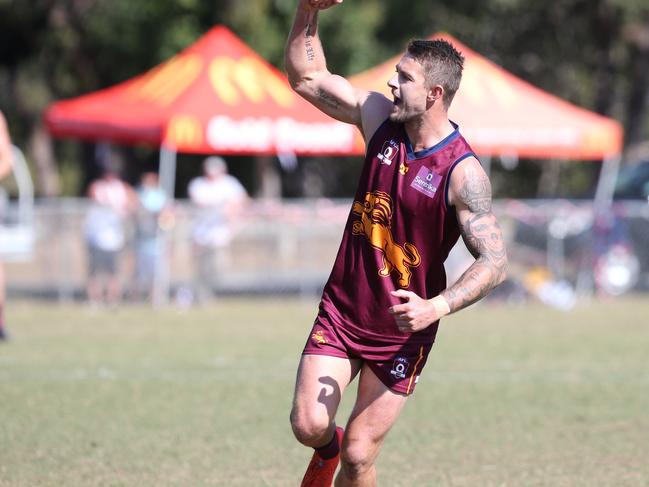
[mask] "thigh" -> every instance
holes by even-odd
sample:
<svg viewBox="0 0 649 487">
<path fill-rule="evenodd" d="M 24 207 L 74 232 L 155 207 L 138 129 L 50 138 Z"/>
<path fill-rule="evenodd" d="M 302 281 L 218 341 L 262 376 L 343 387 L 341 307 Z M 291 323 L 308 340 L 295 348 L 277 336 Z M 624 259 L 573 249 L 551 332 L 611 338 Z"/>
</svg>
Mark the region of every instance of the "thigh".
<svg viewBox="0 0 649 487">
<path fill-rule="evenodd" d="M 310 416 L 314 415 L 320 417 L 328 416 L 329 422 L 333 421 L 344 390 L 357 374 L 360 368 L 360 360 L 322 355 L 314 355 L 304 354 L 301 359 L 297 375 L 293 405 L 294 413 L 304 413 L 308 411 Z"/>
<path fill-rule="evenodd" d="M 381 381 L 366 363 L 361 370 L 358 388 L 357 398 L 348 422 L 343 443 L 343 447 L 352 457 L 359 456 L 365 461 L 373 461 L 377 454 L 385 436 L 397 420 L 408 396 L 392 390 Z"/>
</svg>

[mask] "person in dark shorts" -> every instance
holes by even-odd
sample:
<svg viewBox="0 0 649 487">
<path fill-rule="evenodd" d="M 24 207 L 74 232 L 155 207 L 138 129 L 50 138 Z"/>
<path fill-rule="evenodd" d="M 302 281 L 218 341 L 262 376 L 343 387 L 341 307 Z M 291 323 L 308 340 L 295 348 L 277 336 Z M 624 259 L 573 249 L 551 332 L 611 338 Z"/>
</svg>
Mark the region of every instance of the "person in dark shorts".
<svg viewBox="0 0 649 487">
<path fill-rule="evenodd" d="M 443 40 L 412 40 L 388 83 L 394 99 L 353 88 L 347 80 L 329 72 L 317 32 L 318 12 L 339 3 L 343 0 L 298 0 L 296 16 L 286 47 L 286 67 L 291 85 L 300 95 L 333 118 L 358 126 L 367 141 L 365 162 L 334 266 L 324 289 L 317 318 L 309 334 L 298 369 L 290 423 L 298 442 L 315 449 L 301 486 L 330 486 L 339 462 L 341 466 L 335 486 L 372 486 L 376 484 L 375 460 L 384 439 L 414 388 L 435 338 L 440 318 L 478 301 L 506 278 L 507 257 L 501 230 L 491 208 L 491 185 L 475 154 L 460 133 L 459 127 L 448 119 L 447 111 L 460 83 L 464 58 L 451 44 Z M 444 262 L 460 235 L 476 260 L 456 282 L 447 287 Z M 344 430 L 337 426 L 335 417 L 343 392 L 357 375 L 359 379 L 356 401 Z"/>
</svg>

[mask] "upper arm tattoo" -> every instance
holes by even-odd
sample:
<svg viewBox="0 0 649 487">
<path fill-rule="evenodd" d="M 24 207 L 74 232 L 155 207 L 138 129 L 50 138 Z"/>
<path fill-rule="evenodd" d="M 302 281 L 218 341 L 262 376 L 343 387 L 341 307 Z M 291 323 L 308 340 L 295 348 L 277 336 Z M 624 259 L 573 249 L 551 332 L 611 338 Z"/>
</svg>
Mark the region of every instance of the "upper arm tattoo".
<svg viewBox="0 0 649 487">
<path fill-rule="evenodd" d="M 471 212 L 476 214 L 485 213 L 491 211 L 491 188 L 488 178 L 483 174 L 478 174 L 473 168 L 468 168 L 465 180 L 458 194 L 459 199 L 465 203 Z"/>
<path fill-rule="evenodd" d="M 457 198 L 467 207 L 469 214 L 468 218 L 462 218 L 460 231 L 468 250 L 472 253 L 476 260 L 454 285 L 448 288 L 444 293 L 453 311 L 461 309 L 479 300 L 500 283 L 505 278 L 507 263 L 507 258 L 505 246 L 500 227 L 496 218 L 491 211 L 491 187 L 486 174 L 467 167 L 462 185 L 457 194 Z"/>
<path fill-rule="evenodd" d="M 317 96 L 324 104 L 333 109 L 340 109 L 340 101 L 334 96 L 327 92 L 320 87 L 317 91 Z"/>
</svg>

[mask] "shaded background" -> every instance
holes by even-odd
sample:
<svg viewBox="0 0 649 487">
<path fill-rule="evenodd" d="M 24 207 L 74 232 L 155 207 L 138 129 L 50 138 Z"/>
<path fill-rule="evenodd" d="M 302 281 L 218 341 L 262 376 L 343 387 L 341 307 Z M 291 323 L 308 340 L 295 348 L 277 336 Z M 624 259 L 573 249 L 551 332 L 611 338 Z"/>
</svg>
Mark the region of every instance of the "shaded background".
<svg viewBox="0 0 649 487">
<path fill-rule="evenodd" d="M 0 0 L 0 107 L 9 121 L 12 140 L 24 151 L 35 185 L 36 204 L 35 223 L 37 244 L 30 261 L 9 268 L 9 283 L 13 288 L 71 297 L 81 292 L 85 271 L 82 224 L 87 207 L 86 188 L 99 171 L 95 145 L 76 141 L 53 141 L 43 128 L 42 113 L 51 102 L 105 88 L 139 74 L 172 57 L 216 24 L 224 24 L 266 59 L 282 70 L 284 43 L 292 21 L 296 0 L 141 0 Z M 409 2 L 407 11 L 399 0 L 350 0 L 320 16 L 320 31 L 331 71 L 344 75 L 356 74 L 402 51 L 408 39 L 445 31 L 512 73 L 557 96 L 620 121 L 625 129 L 624 167 L 649 159 L 649 4 L 641 0 L 556 0 L 544 3 L 512 0 Z M 592 274 L 604 257 L 613 259 L 610 268 L 615 272 L 621 256 L 609 250 L 623 249 L 623 267 L 637 266 L 634 282 L 641 289 L 649 289 L 649 206 L 639 190 L 634 200 L 598 222 L 588 213 L 602 161 L 513 160 L 493 158 L 490 165 L 494 194 L 513 258 L 512 281 L 522 283 L 537 266 L 550 271 L 544 281 L 567 279 L 574 288 L 593 289 Z M 292 291 L 316 293 L 328 274 L 361 167 L 361 157 L 300 157 L 295 167 L 282 166 L 277 158 L 228 157 L 229 169 L 255 198 L 253 217 L 232 247 L 218 258 L 224 281 L 216 284 L 220 291 Z M 188 278 L 190 208 L 183 206 L 188 182 L 200 173 L 202 156 L 179 154 L 175 192 L 179 199 L 177 224 L 170 236 L 172 280 L 180 286 Z M 136 184 L 142 172 L 158 168 L 158 148 L 117 146 L 113 148 L 124 163 L 126 181 Z M 16 198 L 16 187 L 4 182 L 12 199 Z M 505 292 L 508 298 L 517 294 L 517 286 Z M 466 256 L 460 257 L 457 270 L 466 262 Z M 529 290 L 539 278 L 533 274 Z M 123 274 L 128 279 L 128 261 Z"/>
<path fill-rule="evenodd" d="M 127 0 L 1 0 L 0 5 L 0 106 L 10 121 L 12 138 L 25 151 L 35 179 L 37 196 L 81 195 L 95 172 L 92 149 L 76 142 L 52 142 L 42 128 L 41 113 L 50 102 L 103 88 L 132 77 L 171 57 L 217 23 L 225 24 L 271 63 L 281 68 L 284 42 L 292 19 L 295 0 L 252 0 L 244 1 L 169 0 L 132 2 Z M 506 69 L 537 86 L 581 106 L 619 120 L 624 126 L 628 161 L 637 160 L 647 133 L 647 92 L 649 85 L 649 6 L 641 0 L 556 0 L 548 2 L 529 2 L 514 0 L 411 2 L 404 16 L 403 3 L 396 0 L 352 0 L 321 16 L 321 32 L 331 70 L 347 76 L 370 67 L 401 51 L 409 38 L 426 36 L 444 30 Z M 493 165 L 495 197 L 588 196 L 598 172 L 598 166 L 525 160 L 511 173 L 497 163 Z M 286 197 L 316 196 L 351 197 L 360 160 L 339 158 L 336 165 L 316 157 L 301 160 L 296 173 L 281 172 L 281 194 Z M 121 148 L 128 167 L 127 178 L 134 183 L 141 171 L 157 166 L 157 153 L 147 148 Z M 262 185 L 249 158 L 233 158 L 232 170 L 255 195 Z M 176 195 L 184 198 L 187 181 L 199 172 L 199 158 L 180 155 Z M 301 185 L 305 178 L 318 180 L 320 184 Z"/>
</svg>

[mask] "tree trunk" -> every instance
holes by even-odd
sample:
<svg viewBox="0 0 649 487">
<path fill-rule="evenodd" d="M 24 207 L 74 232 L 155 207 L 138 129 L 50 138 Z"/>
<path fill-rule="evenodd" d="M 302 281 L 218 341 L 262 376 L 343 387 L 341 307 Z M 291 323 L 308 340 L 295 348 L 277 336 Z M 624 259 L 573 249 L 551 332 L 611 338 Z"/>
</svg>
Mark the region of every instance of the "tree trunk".
<svg viewBox="0 0 649 487">
<path fill-rule="evenodd" d="M 41 196 L 49 197 L 58 196 L 60 193 L 60 182 L 58 170 L 54 157 L 52 142 L 50 136 L 45 130 L 40 121 L 34 128 L 30 138 L 28 151 L 36 172 L 36 193 Z"/>
<path fill-rule="evenodd" d="M 627 147 L 642 142 L 645 137 L 646 132 L 644 128 L 646 121 L 649 87 L 649 10 L 640 24 L 636 24 L 627 30 L 627 35 L 632 45 L 629 56 L 630 62 L 629 84 L 630 88 L 627 101 L 626 142 Z"/>
<path fill-rule="evenodd" d="M 617 69 L 613 53 L 614 49 L 614 45 L 619 36 L 620 26 L 622 22 L 620 9 L 613 7 L 606 2 L 600 2 L 597 8 L 597 13 L 593 21 L 593 30 L 599 34 L 596 36 L 597 48 L 597 54 L 598 63 L 596 69 L 595 76 L 596 84 L 595 103 L 594 107 L 596 112 L 605 115 L 610 115 L 615 97 L 615 76 Z"/>
<path fill-rule="evenodd" d="M 267 156 L 258 156 L 256 159 L 257 173 L 257 179 L 255 193 L 256 197 L 264 199 L 281 199 L 282 193 L 281 175 L 275 162 L 273 157 Z"/>
</svg>

